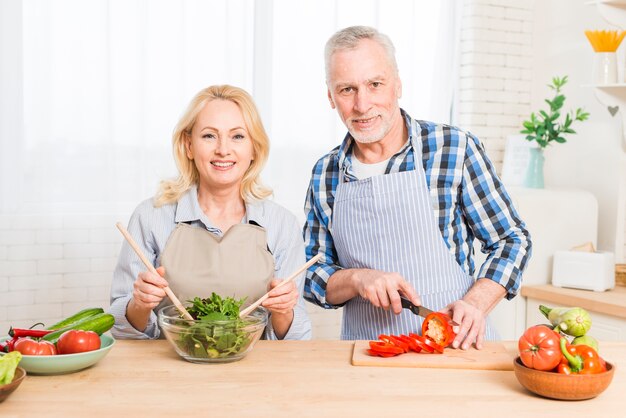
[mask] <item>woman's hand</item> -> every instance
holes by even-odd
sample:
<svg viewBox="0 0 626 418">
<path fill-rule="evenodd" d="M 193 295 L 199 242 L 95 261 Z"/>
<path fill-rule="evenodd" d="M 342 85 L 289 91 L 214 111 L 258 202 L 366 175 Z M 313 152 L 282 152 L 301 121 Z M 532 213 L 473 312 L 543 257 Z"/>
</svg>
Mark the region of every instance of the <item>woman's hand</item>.
<svg viewBox="0 0 626 418">
<path fill-rule="evenodd" d="M 166 294 L 164 288 L 168 286 L 167 281 L 163 278 L 165 274 L 164 268 L 162 266 L 156 269 L 159 275 L 146 271 L 139 274 L 133 285 L 133 302 L 136 308 L 140 310 L 150 311 L 157 307 L 161 301 L 165 298 Z"/>
<path fill-rule="evenodd" d="M 279 339 L 283 339 L 289 330 L 293 321 L 294 315 L 294 309 L 299 297 L 299 293 L 293 280 L 279 287 L 277 287 L 283 280 L 274 279 L 269 284 L 267 288 L 271 290 L 267 299 L 261 305 L 271 312 L 271 320 L 275 335 Z"/>
<path fill-rule="evenodd" d="M 283 315 L 292 313 L 293 309 L 297 303 L 299 295 L 295 284 L 293 280 L 279 287 L 276 287 L 283 281 L 278 279 L 273 279 L 268 286 L 268 290 L 271 290 L 267 299 L 262 304 L 262 306 L 269 310 L 273 314 Z"/>
</svg>

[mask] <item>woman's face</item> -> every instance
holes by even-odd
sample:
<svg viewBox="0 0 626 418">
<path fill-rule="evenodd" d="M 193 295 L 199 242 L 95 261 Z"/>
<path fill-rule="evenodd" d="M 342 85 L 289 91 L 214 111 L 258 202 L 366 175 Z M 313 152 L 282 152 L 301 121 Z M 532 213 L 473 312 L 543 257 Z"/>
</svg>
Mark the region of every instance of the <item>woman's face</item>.
<svg viewBox="0 0 626 418">
<path fill-rule="evenodd" d="M 192 129 L 191 135 L 187 142 L 187 157 L 193 159 L 200 176 L 200 184 L 215 190 L 221 190 L 235 188 L 239 191 L 241 182 L 254 157 L 253 145 L 245 124 L 242 113 L 237 105 L 231 101 L 218 99 L 208 102 L 200 112 Z"/>
</svg>

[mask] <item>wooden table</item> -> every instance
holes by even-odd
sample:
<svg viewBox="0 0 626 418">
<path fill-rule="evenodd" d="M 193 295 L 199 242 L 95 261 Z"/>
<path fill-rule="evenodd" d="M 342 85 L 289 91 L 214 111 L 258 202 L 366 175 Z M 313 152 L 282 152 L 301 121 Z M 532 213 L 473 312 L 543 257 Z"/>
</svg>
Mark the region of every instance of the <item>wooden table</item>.
<svg viewBox="0 0 626 418">
<path fill-rule="evenodd" d="M 603 343 L 601 348 L 605 358 L 617 366 L 613 382 L 605 392 L 595 399 L 575 402 L 556 401 L 540 398 L 528 392 L 519 384 L 512 371 L 356 367 L 350 365 L 353 343 L 348 341 L 306 341 L 292 342 L 260 341 L 247 357 L 236 363 L 203 365 L 192 364 L 180 359 L 166 341 L 118 341 L 106 358 L 92 368 L 72 374 L 55 376 L 28 376 L 19 388 L 0 406 L 0 417 L 117 417 L 291 417 L 362 417 L 366 416 L 467 417 L 626 417 L 626 343 Z M 505 342 L 512 357 L 516 355 L 516 342 Z"/>
</svg>

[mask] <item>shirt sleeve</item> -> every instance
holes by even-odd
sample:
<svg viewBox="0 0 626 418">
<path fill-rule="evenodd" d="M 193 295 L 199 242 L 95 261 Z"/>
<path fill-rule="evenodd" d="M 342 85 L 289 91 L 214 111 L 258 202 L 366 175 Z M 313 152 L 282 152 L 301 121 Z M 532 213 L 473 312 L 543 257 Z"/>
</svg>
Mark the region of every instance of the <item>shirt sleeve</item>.
<svg viewBox="0 0 626 418">
<path fill-rule="evenodd" d="M 113 337 L 121 339 L 155 339 L 159 337 L 160 333 L 155 312 L 151 311 L 146 329 L 142 331 L 136 329 L 131 325 L 126 317 L 126 308 L 132 298 L 133 284 L 139 273 L 147 269 L 128 243 L 124 240 L 113 275 L 111 290 L 111 304 L 109 311 L 115 318 L 115 323 L 111 331 Z M 142 214 L 147 204 L 142 204 L 136 209 L 131 218 L 127 229 L 149 261 L 156 267 L 156 262 L 158 255 L 147 217 Z"/>
<path fill-rule="evenodd" d="M 273 252 L 275 263 L 275 278 L 284 279 L 288 277 L 305 263 L 304 245 L 297 221 L 292 213 L 286 213 L 286 217 L 274 226 L 281 229 L 280 238 Z M 311 339 L 311 323 L 307 313 L 303 297 L 304 277 L 304 272 L 294 279 L 299 295 L 298 301 L 294 309 L 294 315 L 292 323 L 283 340 L 307 340 Z M 278 340 L 269 319 L 265 332 L 265 338 L 269 340 Z"/>
<path fill-rule="evenodd" d="M 488 278 L 502 285 L 507 291 L 506 299 L 511 299 L 516 295 L 521 284 L 522 275 L 531 254 L 532 243 L 529 232 L 514 207 L 510 198 L 486 154 L 482 145 L 476 137 L 468 134 L 468 141 L 464 164 L 461 196 L 463 211 L 470 229 L 482 243 L 481 251 L 489 255 L 479 270 L 478 278 Z"/>
<path fill-rule="evenodd" d="M 333 177 L 325 175 L 328 168 L 324 167 L 324 160 L 320 160 L 313 169 L 313 175 L 308 190 L 304 208 L 306 219 L 303 231 L 307 261 L 318 253 L 322 254 L 320 261 L 309 268 L 306 273 L 304 289 L 304 298 L 309 301 L 327 309 L 337 309 L 346 303 L 337 305 L 329 304 L 326 299 L 326 289 L 329 278 L 341 268 L 337 263 L 338 258 L 331 233 L 329 227 L 332 210 L 332 190 L 327 190 L 333 187 Z"/>
</svg>

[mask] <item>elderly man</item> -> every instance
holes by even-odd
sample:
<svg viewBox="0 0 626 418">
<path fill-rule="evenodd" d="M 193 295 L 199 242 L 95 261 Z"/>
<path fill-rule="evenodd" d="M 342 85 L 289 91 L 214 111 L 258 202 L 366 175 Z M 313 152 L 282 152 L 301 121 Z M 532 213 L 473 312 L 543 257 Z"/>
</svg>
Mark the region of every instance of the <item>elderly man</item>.
<svg viewBox="0 0 626 418">
<path fill-rule="evenodd" d="M 473 344 L 480 349 L 484 340 L 499 339 L 496 330 L 490 325 L 487 315 L 501 299 L 515 297 L 531 252 L 530 237 L 478 139 L 458 128 L 414 119 L 398 106 L 402 91 L 393 44 L 387 36 L 370 27 L 357 26 L 340 30 L 328 40 L 325 50 L 326 76 L 329 101 L 349 131 L 341 144 L 319 160 L 314 166 L 305 206 L 307 219 L 304 229 L 307 257 L 323 253 L 322 262 L 310 268 L 305 281 L 304 295 L 306 299 L 325 308 L 344 307 L 341 339 L 376 339 L 380 333 L 403 334 L 420 330 L 422 318 L 402 309 L 400 295 L 405 296 L 415 304 L 448 313 L 459 325 L 453 347 L 467 349 Z M 488 257 L 476 276 L 472 256 L 474 238 L 480 240 Z"/>
</svg>

